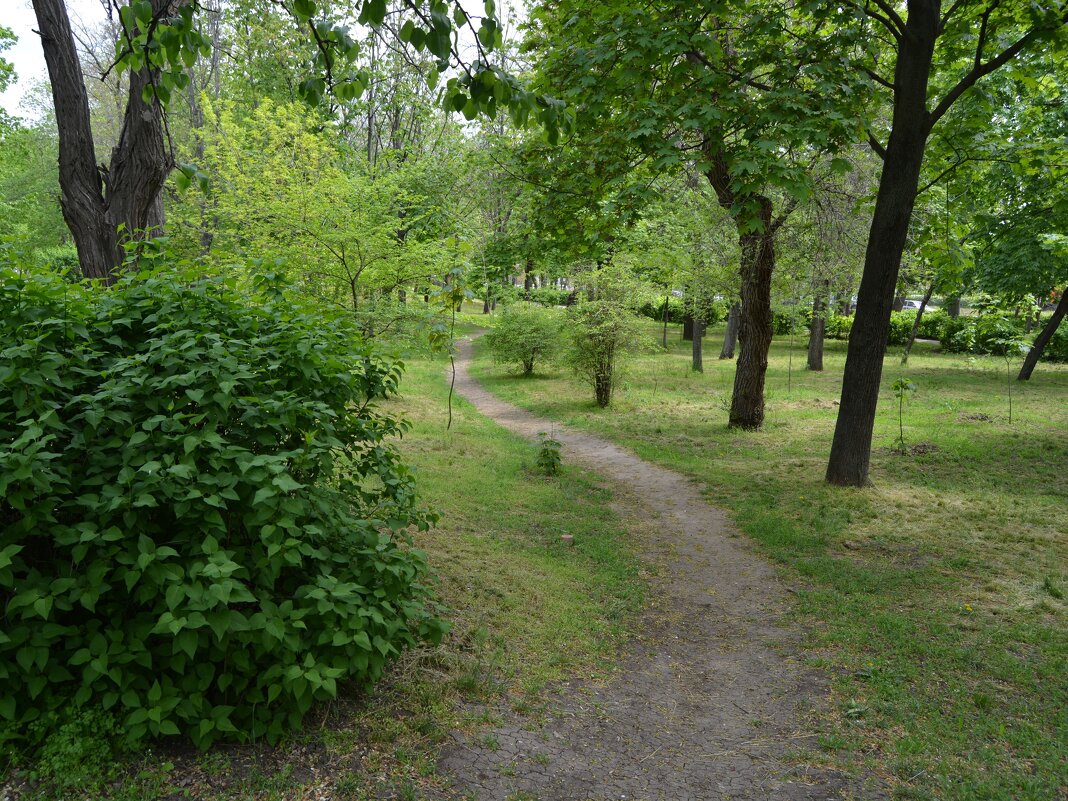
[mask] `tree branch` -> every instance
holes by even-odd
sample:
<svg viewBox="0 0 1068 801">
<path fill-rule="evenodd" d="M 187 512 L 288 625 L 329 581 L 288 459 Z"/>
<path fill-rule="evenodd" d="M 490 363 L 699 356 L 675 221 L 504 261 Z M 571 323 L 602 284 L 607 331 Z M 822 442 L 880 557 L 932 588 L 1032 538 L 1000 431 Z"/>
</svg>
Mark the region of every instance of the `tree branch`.
<svg viewBox="0 0 1068 801">
<path fill-rule="evenodd" d="M 1044 28 L 1033 28 L 996 56 L 985 63 L 981 62 L 981 50 L 984 45 L 985 32 L 977 44 L 976 59 L 973 67 L 942 99 L 931 114 L 927 125 L 928 133 L 934 125 L 964 93 L 982 78 L 1009 62 L 1041 35 L 1068 23 L 1068 12 L 1064 13 L 1056 27 Z M 986 26 L 986 15 L 984 13 L 983 32 Z"/>
<path fill-rule="evenodd" d="M 886 149 L 876 138 L 870 131 L 867 133 L 868 139 L 868 144 L 880 159 L 885 160 L 886 154 Z"/>
</svg>

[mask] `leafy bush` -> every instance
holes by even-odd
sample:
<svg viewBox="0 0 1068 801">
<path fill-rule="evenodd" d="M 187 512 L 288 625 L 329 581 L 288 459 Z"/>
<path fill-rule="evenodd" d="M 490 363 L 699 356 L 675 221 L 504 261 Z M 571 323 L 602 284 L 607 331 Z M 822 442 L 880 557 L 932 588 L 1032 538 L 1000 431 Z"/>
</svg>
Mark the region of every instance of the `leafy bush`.
<svg viewBox="0 0 1068 801">
<path fill-rule="evenodd" d="M 640 315 L 660 322 L 664 320 L 664 296 L 660 295 L 659 299 L 653 298 L 645 301 L 637 310 Z M 688 305 L 682 297 L 669 296 L 668 301 L 668 319 L 669 323 L 682 324 L 688 313 Z"/>
<path fill-rule="evenodd" d="M 1022 334 L 1022 322 L 1009 317 L 993 315 L 978 317 L 970 317 L 948 318 L 943 327 L 942 348 L 949 352 L 1006 355 L 1006 342 L 1017 340 Z"/>
<path fill-rule="evenodd" d="M 1043 360 L 1059 362 L 1068 362 L 1068 323 L 1062 322 L 1049 340 L 1043 352 L 1042 356 Z"/>
<path fill-rule="evenodd" d="M 832 314 L 827 317 L 825 332 L 825 337 L 840 340 L 848 340 L 851 330 L 854 318 L 853 316 Z"/>
<path fill-rule="evenodd" d="M 559 350 L 561 331 L 561 317 L 555 310 L 546 309 L 530 303 L 517 303 L 503 309 L 496 317 L 494 328 L 485 336 L 497 363 L 521 364 L 524 376 L 533 375 L 535 363 L 550 358 Z"/>
<path fill-rule="evenodd" d="M 611 401 L 618 375 L 620 357 L 639 348 L 641 341 L 641 330 L 639 320 L 622 305 L 611 301 L 599 300 L 585 302 L 572 307 L 568 314 L 569 330 L 571 337 L 568 360 L 573 369 L 592 383 L 598 406 L 607 407 Z"/>
<path fill-rule="evenodd" d="M 548 287 L 530 289 L 528 294 L 530 301 L 546 307 L 567 306 L 571 298 L 571 292 L 567 290 Z"/>
<path fill-rule="evenodd" d="M 373 400 L 395 391 L 401 371 L 361 340 L 350 317 L 302 309 L 266 279 L 252 298 L 222 280 L 200 280 L 194 275 L 142 273 L 105 292 L 3 268 L 0 277 L 0 596 L 6 619 L 0 635 L 0 715 L 9 736 L 40 740 L 32 723 L 63 707 L 105 710 L 119 719 L 128 738 L 184 734 L 203 747 L 218 738 L 274 740 L 303 717 L 315 700 L 334 698 L 342 681 L 368 686 L 401 649 L 441 635 L 444 625 L 429 610 L 424 556 L 408 547 L 407 528 L 431 522 L 414 508 L 414 483 L 389 440 L 405 430 L 405 423 L 374 409 Z"/>
<path fill-rule="evenodd" d="M 812 315 L 810 307 L 790 306 L 774 309 L 772 313 L 773 336 L 788 336 L 793 329 L 794 334 L 798 334 L 807 330 L 811 324 Z"/>
</svg>

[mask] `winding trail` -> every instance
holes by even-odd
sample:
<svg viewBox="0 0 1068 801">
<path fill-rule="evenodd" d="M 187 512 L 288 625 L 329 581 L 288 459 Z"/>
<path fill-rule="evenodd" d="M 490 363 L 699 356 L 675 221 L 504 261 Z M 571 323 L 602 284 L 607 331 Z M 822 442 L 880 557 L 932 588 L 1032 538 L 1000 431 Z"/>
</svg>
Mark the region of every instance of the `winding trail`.
<svg viewBox="0 0 1068 801">
<path fill-rule="evenodd" d="M 565 461 L 594 470 L 625 498 L 624 515 L 656 521 L 655 534 L 640 545 L 644 557 L 661 566 L 640 624 L 641 636 L 624 649 L 618 671 L 604 684 L 569 681 L 551 699 L 547 722 L 531 731 L 532 721 L 504 710 L 505 723 L 471 740 L 457 733 L 439 762 L 458 790 L 479 801 L 556 801 L 624 799 L 642 801 L 873 799 L 883 797 L 882 791 L 834 770 L 812 768 L 787 760 L 788 751 L 816 745 L 809 713 L 825 702 L 826 679 L 803 664 L 799 646 L 800 632 L 781 623 L 789 604 L 787 590 L 771 566 L 740 537 L 723 512 L 706 503 L 696 485 L 682 475 L 647 462 L 602 438 L 553 423 Z M 457 362 L 456 390 L 483 414 L 523 437 L 533 439 L 552 423 L 493 396 L 470 376 L 471 342 L 463 342 Z"/>
</svg>

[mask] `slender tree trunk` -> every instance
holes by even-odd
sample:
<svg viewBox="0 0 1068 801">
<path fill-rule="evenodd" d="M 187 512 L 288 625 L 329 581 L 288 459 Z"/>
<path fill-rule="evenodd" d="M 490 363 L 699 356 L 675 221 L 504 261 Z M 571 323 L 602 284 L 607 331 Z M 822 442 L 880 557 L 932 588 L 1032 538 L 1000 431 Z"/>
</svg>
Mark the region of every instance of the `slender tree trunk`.
<svg viewBox="0 0 1068 801">
<path fill-rule="evenodd" d="M 84 276 L 113 282 L 124 257 L 123 239 L 155 236 L 162 231 L 164 220 L 161 189 L 174 164 L 164 139 L 161 107 L 155 97 L 145 104 L 141 91 L 155 79 L 155 73 L 146 67 L 131 74 L 126 110 L 118 142 L 113 150 L 106 174 L 98 166 L 92 135 L 87 92 L 64 0 L 33 0 L 53 97 L 59 140 L 59 165 L 62 212 L 76 246 Z M 154 15 L 159 14 L 172 0 L 151 0 Z"/>
<path fill-rule="evenodd" d="M 826 299 L 818 290 L 813 302 L 811 323 L 807 359 L 807 369 L 811 371 L 823 371 L 823 358 L 826 323 Z"/>
<path fill-rule="evenodd" d="M 484 298 L 482 314 L 487 315 L 490 313 L 490 303 L 488 286 Z"/>
<path fill-rule="evenodd" d="M 929 286 L 922 300 L 918 310 L 907 342 L 901 360 L 902 365 L 907 364 L 910 353 L 920 328 L 921 322 L 927 306 L 933 293 L 934 287 L 933 281 Z"/>
<path fill-rule="evenodd" d="M 1068 287 L 1062 294 L 1052 316 L 1043 329 L 1035 339 L 1026 356 L 1017 380 L 1024 381 L 1029 379 L 1046 346 L 1068 312 Z"/>
<path fill-rule="evenodd" d="M 667 348 L 667 337 L 669 317 L 669 306 L 670 292 L 665 295 L 663 315 L 662 347 L 666 350 Z"/>
<path fill-rule="evenodd" d="M 694 325 L 694 334 L 692 344 L 692 370 L 703 373 L 703 343 L 705 324 L 702 320 L 695 320 Z"/>
<path fill-rule="evenodd" d="M 868 485 L 871 445 L 891 310 L 908 229 L 918 189 L 918 182 L 930 126 L 927 108 L 927 90 L 935 42 L 940 22 L 940 3 L 936 2 L 909 2 L 905 33 L 900 40 L 894 80 L 896 89 L 891 133 L 883 159 L 883 168 L 868 241 L 855 318 L 849 340 L 840 406 L 825 480 L 833 484 L 858 487 Z"/>
<path fill-rule="evenodd" d="M 961 311 L 961 299 L 959 295 L 949 300 L 947 304 L 947 313 L 952 318 L 959 318 Z"/>
<path fill-rule="evenodd" d="M 740 303 L 735 302 L 731 307 L 728 314 L 727 323 L 724 339 L 719 359 L 733 359 L 738 335 L 740 311 Z"/>
<path fill-rule="evenodd" d="M 899 292 L 894 297 L 892 307 L 892 311 L 897 312 L 902 312 L 906 298 L 904 294 Z"/>
</svg>

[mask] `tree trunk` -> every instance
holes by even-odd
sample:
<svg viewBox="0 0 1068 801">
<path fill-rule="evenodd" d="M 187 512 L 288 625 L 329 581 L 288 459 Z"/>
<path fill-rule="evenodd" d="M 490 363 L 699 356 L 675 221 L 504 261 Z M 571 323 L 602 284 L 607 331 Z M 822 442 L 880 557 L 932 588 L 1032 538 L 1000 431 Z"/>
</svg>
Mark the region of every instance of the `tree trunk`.
<svg viewBox="0 0 1068 801">
<path fill-rule="evenodd" d="M 833 484 L 858 487 L 868 485 L 871 445 L 890 318 L 902 256 L 915 201 L 929 127 L 927 90 L 934 47 L 940 22 L 939 2 L 910 2 L 904 35 L 900 37 L 894 83 L 896 88 L 891 132 L 883 159 L 883 167 L 867 247 L 855 318 L 849 340 L 840 406 L 825 480 Z"/>
<path fill-rule="evenodd" d="M 157 77 L 148 67 L 131 73 L 128 100 L 118 143 L 112 152 L 106 175 L 98 166 L 92 135 L 87 92 L 64 0 L 32 0 L 53 95 L 59 141 L 59 165 L 62 212 L 76 246 L 84 276 L 113 282 L 124 257 L 123 240 L 151 237 L 161 233 L 164 221 L 161 190 L 174 162 L 164 140 L 161 108 L 157 99 L 144 103 L 141 91 Z M 153 15 L 158 15 L 172 0 L 152 0 Z"/>
<path fill-rule="evenodd" d="M 823 371 L 823 358 L 826 323 L 826 300 L 818 291 L 813 302 L 811 323 L 807 359 L 807 369 L 811 371 Z"/>
<path fill-rule="evenodd" d="M 902 365 L 907 364 L 910 353 L 916 339 L 926 307 L 929 302 L 934 290 L 934 282 L 929 286 L 922 300 L 914 321 L 909 338 L 906 344 L 901 361 Z"/>
<path fill-rule="evenodd" d="M 665 295 L 663 315 L 662 348 L 667 349 L 667 337 L 669 318 L 669 305 L 670 293 Z"/>
<path fill-rule="evenodd" d="M 1062 294 L 1052 316 L 1043 329 L 1035 339 L 1030 350 L 1026 356 L 1018 377 L 1021 382 L 1029 379 L 1045 348 L 1068 311 L 1068 287 Z"/>
<path fill-rule="evenodd" d="M 772 318 L 770 297 L 771 281 L 775 263 L 772 207 L 769 199 L 759 195 L 761 231 L 742 233 L 739 239 L 741 250 L 741 300 L 738 335 L 740 346 L 736 368 L 731 408 L 728 427 L 756 430 L 761 427 L 764 417 L 764 386 L 772 333 Z"/>
<path fill-rule="evenodd" d="M 692 370 L 703 373 L 703 340 L 705 327 L 705 323 L 700 320 L 695 320 L 694 325 L 694 334 L 692 342 Z"/>
<path fill-rule="evenodd" d="M 689 341 L 693 340 L 695 333 L 695 322 L 693 316 L 687 313 L 683 318 L 682 339 L 684 341 Z"/>
<path fill-rule="evenodd" d="M 902 312 L 906 298 L 904 294 L 899 292 L 894 297 L 892 307 L 892 311 L 897 312 Z"/>
<path fill-rule="evenodd" d="M 740 313 L 740 304 L 736 302 L 731 307 L 729 311 L 723 345 L 721 351 L 719 359 L 733 359 L 738 335 L 738 324 Z"/>
<path fill-rule="evenodd" d="M 487 315 L 490 313 L 490 301 L 488 287 L 484 297 L 482 314 Z"/>
<path fill-rule="evenodd" d="M 947 313 L 952 318 L 959 318 L 961 311 L 961 299 L 959 295 L 947 301 Z"/>
</svg>

